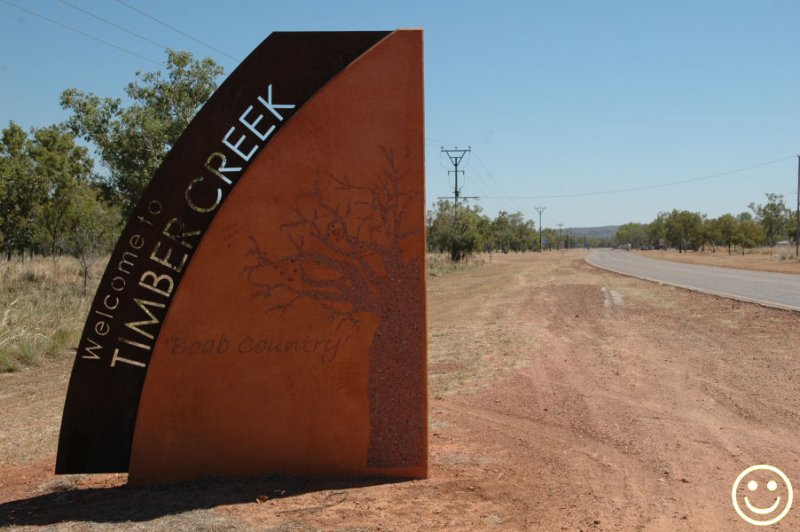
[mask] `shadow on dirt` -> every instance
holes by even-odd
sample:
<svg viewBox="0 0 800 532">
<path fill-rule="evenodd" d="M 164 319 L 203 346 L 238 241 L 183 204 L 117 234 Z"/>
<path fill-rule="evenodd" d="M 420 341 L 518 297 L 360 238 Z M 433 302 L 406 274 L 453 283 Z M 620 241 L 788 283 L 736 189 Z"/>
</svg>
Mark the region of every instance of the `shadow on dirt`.
<svg viewBox="0 0 800 532">
<path fill-rule="evenodd" d="M 137 488 L 125 486 L 68 490 L 53 492 L 25 499 L 0 504 L 0 528 L 15 526 L 46 526 L 70 521 L 104 523 L 142 522 L 191 511 L 207 509 L 222 505 L 262 502 L 291 497 L 313 492 L 332 491 L 317 507 L 306 509 L 314 511 L 338 504 L 347 498 L 347 489 L 394 483 L 404 481 L 381 478 L 355 479 L 304 479 L 280 477 L 257 477 L 255 478 L 221 479 L 212 478 L 155 487 Z"/>
</svg>

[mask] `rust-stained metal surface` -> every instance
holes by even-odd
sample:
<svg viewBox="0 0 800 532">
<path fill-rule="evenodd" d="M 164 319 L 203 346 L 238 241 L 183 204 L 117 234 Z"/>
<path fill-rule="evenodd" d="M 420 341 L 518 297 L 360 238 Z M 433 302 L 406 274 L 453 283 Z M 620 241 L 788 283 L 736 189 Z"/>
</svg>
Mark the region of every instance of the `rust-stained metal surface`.
<svg viewBox="0 0 800 532">
<path fill-rule="evenodd" d="M 263 474 L 422 477 L 427 476 L 427 423 L 424 249 L 424 161 L 422 31 L 394 31 L 319 90 L 260 153 L 241 178 L 207 232 L 183 278 L 154 347 L 137 420 L 130 469 L 130 483 L 144 484 L 218 475 Z"/>
<path fill-rule="evenodd" d="M 237 184 L 256 160 L 265 161 L 263 153 L 315 92 L 390 33 L 386 32 L 273 33 L 232 73 L 195 117 L 163 162 L 137 206 L 118 243 L 98 289 L 77 352 L 63 416 L 56 468 L 56 473 L 127 472 L 141 393 L 154 351 L 159 344 L 161 327 L 179 290 L 186 292 L 181 283 L 207 230 Z M 237 313 L 239 302 L 224 297 L 216 302 L 215 315 L 226 316 Z M 241 271 L 224 267 L 216 273 L 216 277 L 241 279 Z M 224 257 L 214 261 L 216 265 L 225 265 Z M 256 413 L 259 405 L 246 405 Z M 214 366 L 203 366 L 209 373 Z"/>
</svg>

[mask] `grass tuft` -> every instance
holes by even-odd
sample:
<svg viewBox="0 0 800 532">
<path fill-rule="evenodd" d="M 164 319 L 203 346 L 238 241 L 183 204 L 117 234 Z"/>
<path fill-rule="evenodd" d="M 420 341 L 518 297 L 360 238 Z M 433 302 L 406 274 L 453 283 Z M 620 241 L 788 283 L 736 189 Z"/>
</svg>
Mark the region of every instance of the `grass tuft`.
<svg viewBox="0 0 800 532">
<path fill-rule="evenodd" d="M 427 275 L 433 277 L 461 271 L 473 268 L 484 264 L 486 262 L 483 259 L 475 256 L 469 256 L 461 261 L 457 262 L 452 261 L 448 254 L 429 253 L 426 258 L 427 264 Z"/>
<path fill-rule="evenodd" d="M 77 261 L 70 257 L 47 258 L 36 257 L 23 261 L 17 258 L 0 262 L 0 372 L 16 371 L 37 364 L 44 359 L 72 355 L 77 344 L 105 261 L 97 265 L 90 280 L 89 294 L 85 299 L 82 295 L 82 279 Z"/>
</svg>

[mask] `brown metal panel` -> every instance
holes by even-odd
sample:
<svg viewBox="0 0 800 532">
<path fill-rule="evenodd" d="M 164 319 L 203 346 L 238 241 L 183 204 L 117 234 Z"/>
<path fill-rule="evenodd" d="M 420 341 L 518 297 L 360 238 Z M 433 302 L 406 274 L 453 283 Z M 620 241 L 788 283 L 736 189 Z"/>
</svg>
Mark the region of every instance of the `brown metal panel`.
<svg viewBox="0 0 800 532">
<path fill-rule="evenodd" d="M 56 468 L 56 473 L 120 472 L 128 470 L 131 446 L 141 391 L 154 345 L 174 295 L 201 239 L 223 202 L 260 151 L 270 144 L 282 127 L 320 87 L 385 36 L 389 32 L 300 32 L 296 33 L 273 33 L 230 75 L 192 121 L 155 174 L 123 232 L 96 293 L 75 360 L 63 416 Z"/>
<path fill-rule="evenodd" d="M 427 476 L 427 417 L 424 228 L 424 156 L 422 31 L 400 30 L 385 38 L 318 91 L 258 156 L 242 178 L 209 229 L 185 275 L 156 342 L 141 401 L 131 459 L 130 482 L 137 485 L 207 476 L 261 474 L 418 477 Z"/>
</svg>

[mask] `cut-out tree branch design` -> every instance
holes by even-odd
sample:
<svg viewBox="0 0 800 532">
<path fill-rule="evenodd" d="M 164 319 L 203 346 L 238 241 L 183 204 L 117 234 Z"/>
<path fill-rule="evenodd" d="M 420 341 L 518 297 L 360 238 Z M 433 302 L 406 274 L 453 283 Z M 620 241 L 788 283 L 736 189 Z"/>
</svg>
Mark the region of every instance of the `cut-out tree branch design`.
<svg viewBox="0 0 800 532">
<path fill-rule="evenodd" d="M 251 235 L 248 253 L 251 260 L 245 271 L 255 297 L 264 299 L 266 313 L 284 315 L 301 301 L 312 301 L 323 309 L 338 332 L 349 328 L 358 334 L 365 314 L 377 319 L 369 352 L 370 439 L 368 462 L 369 467 L 404 467 L 421 465 L 424 459 L 425 389 L 423 310 L 422 257 L 414 252 L 413 242 L 422 238 L 421 202 L 421 191 L 409 183 L 408 155 L 399 160 L 391 150 L 382 148 L 385 167 L 368 180 L 329 175 L 317 176 L 305 207 L 293 208 L 293 219 L 281 227 L 286 234 L 292 252 L 274 255 L 256 237 Z"/>
</svg>

